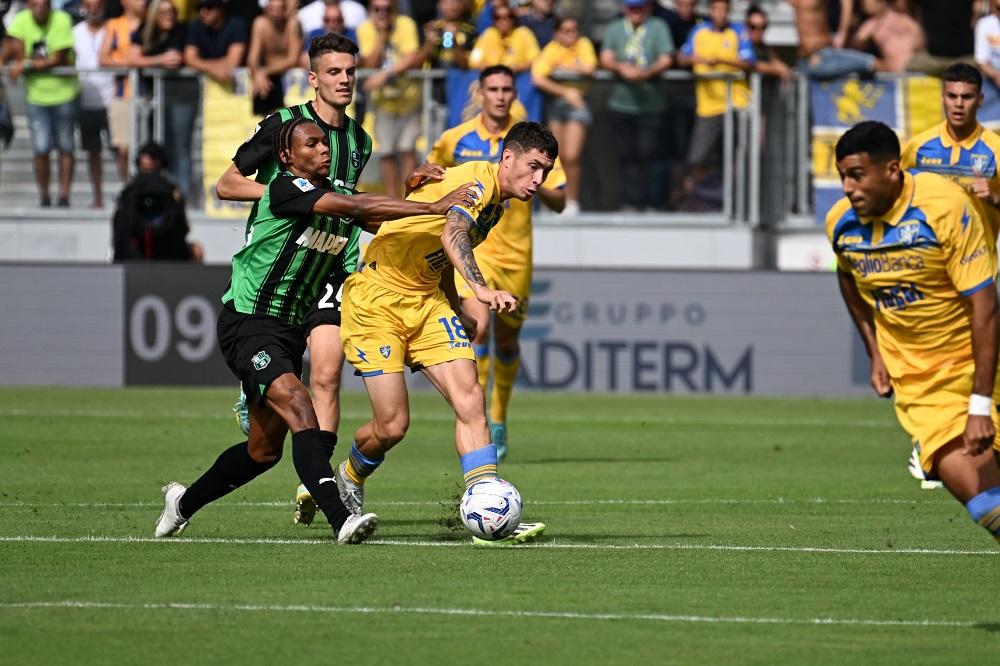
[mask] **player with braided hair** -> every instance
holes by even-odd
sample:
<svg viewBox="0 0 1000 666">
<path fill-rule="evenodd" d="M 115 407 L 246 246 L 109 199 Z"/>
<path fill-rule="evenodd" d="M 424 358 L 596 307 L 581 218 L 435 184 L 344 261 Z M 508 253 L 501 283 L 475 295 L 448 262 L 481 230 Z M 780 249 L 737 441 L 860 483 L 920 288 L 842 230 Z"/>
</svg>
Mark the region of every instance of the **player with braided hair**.
<svg viewBox="0 0 1000 666">
<path fill-rule="evenodd" d="M 282 161 L 282 154 L 290 151 L 292 135 L 297 127 L 302 124 L 309 121 L 304 117 L 296 117 L 289 121 L 284 123 L 274 135 L 273 142 L 274 150 L 279 166 L 284 167 L 289 166 Z"/>
<path fill-rule="evenodd" d="M 352 101 L 356 79 L 358 48 L 354 42 L 341 35 L 331 33 L 312 40 L 309 50 L 309 80 L 315 91 L 315 99 L 307 103 L 282 109 L 262 121 L 254 135 L 238 149 L 231 165 L 217 183 L 217 193 L 221 199 L 258 202 L 264 194 L 266 185 L 279 169 L 274 150 L 274 137 L 282 123 L 298 117 L 310 118 L 327 132 L 330 149 L 331 166 L 328 179 L 334 190 L 346 194 L 353 192 L 371 155 L 373 142 L 362 126 L 346 113 Z M 333 454 L 340 422 L 340 389 L 344 356 L 340 339 L 340 297 L 344 280 L 356 270 L 360 255 L 360 229 L 351 226 L 346 243 L 304 321 L 304 332 L 310 354 L 310 388 L 328 458 Z M 304 485 L 300 485 L 295 494 L 294 522 L 309 525 L 316 511 L 316 505 Z M 233 409 L 245 434 L 250 426 L 246 398 L 241 395 Z M 421 181 L 425 178 L 439 179 L 443 170 L 428 164 L 409 177 Z"/>
<path fill-rule="evenodd" d="M 352 514 L 342 505 L 310 397 L 300 380 L 305 342 L 301 323 L 349 238 L 349 227 L 363 225 L 377 231 L 378 221 L 412 215 L 443 215 L 455 205 L 472 205 L 478 194 L 469 181 L 433 202 L 406 201 L 369 193 L 347 196 L 333 191 L 329 181 L 330 151 L 326 132 L 310 119 L 296 118 L 280 126 L 274 137 L 275 159 L 281 170 L 270 182 L 251 219 L 244 247 L 233 256 L 231 277 L 218 322 L 218 338 L 226 363 L 240 380 L 250 406 L 248 439 L 224 450 L 212 466 L 188 488 L 174 481 L 164 486 L 165 508 L 156 524 L 155 537 L 169 537 L 181 532 L 198 509 L 242 486 L 274 466 L 281 457 L 286 433 L 291 430 L 293 461 L 298 474 L 329 521 L 338 543 L 359 543 L 372 533 L 379 522 L 376 514 Z"/>
</svg>

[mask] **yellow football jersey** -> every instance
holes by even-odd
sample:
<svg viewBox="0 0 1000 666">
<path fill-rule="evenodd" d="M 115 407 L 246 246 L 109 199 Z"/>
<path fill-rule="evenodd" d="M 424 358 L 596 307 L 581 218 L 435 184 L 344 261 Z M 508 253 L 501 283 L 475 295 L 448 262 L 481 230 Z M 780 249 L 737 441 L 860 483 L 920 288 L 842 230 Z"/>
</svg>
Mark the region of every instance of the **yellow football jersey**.
<svg viewBox="0 0 1000 666">
<path fill-rule="evenodd" d="M 365 251 L 364 275 L 389 289 L 404 294 L 429 294 L 437 291 L 442 270 L 453 268 L 444 250 L 440 237 L 445 225 L 445 215 L 424 215 L 404 218 L 383 223 Z M 447 169 L 443 181 L 428 183 L 414 190 L 407 198 L 416 201 L 432 202 L 437 200 L 464 183 L 473 181 L 480 193 L 472 207 L 455 206 L 451 209 L 463 213 L 472 222 L 469 233 L 473 248 L 482 243 L 490 231 L 499 221 L 504 210 L 501 202 L 498 178 L 498 165 L 483 161 L 477 161 Z"/>
<path fill-rule="evenodd" d="M 1000 136 L 978 124 L 976 130 L 963 141 L 957 142 L 949 135 L 945 121 L 913 137 L 902 151 L 901 168 L 934 173 L 949 178 L 963 187 L 970 186 L 977 177 L 985 178 L 1000 192 L 1000 171 L 997 163 L 1000 156 Z M 970 194 L 970 198 L 979 210 L 986 223 L 994 247 L 1000 228 L 1000 209 Z"/>
<path fill-rule="evenodd" d="M 522 26 L 516 27 L 507 37 L 503 36 L 497 28 L 492 26 L 485 29 L 476 41 L 469 55 L 469 67 L 473 69 L 484 69 L 490 66 L 501 64 L 507 66 L 516 71 L 529 69 L 534 59 L 538 56 L 540 49 L 534 34 L 529 28 Z"/>
<path fill-rule="evenodd" d="M 550 76 L 553 72 L 562 68 L 576 68 L 584 65 L 596 67 L 599 62 L 593 44 L 587 37 L 581 35 L 571 47 L 566 47 L 554 40 L 545 45 L 541 52 L 534 62 L 531 69 L 533 76 L 546 77 Z M 589 80 L 585 77 L 584 79 L 575 81 L 560 81 L 561 84 L 581 89 L 585 91 L 589 89 Z"/>
<path fill-rule="evenodd" d="M 502 267 L 510 269 L 529 268 L 532 264 L 533 251 L 532 234 L 532 202 L 511 199 L 503 203 L 505 210 L 501 223 L 475 252 L 477 259 L 483 257 Z M 500 134 L 490 134 L 479 115 L 444 132 L 434 145 L 428 157 L 428 162 L 447 167 L 455 166 L 473 160 L 486 160 L 498 163 L 502 153 L 501 147 L 503 138 L 516 121 L 513 117 Z M 558 158 L 544 182 L 545 187 L 552 188 L 566 187 L 566 175 Z"/>
<path fill-rule="evenodd" d="M 993 285 L 997 269 L 996 257 L 989 249 L 986 233 L 978 212 L 960 187 L 935 174 L 904 172 L 903 192 L 891 210 L 879 219 L 858 217 L 845 197 L 836 203 L 826 217 L 826 231 L 838 259 L 839 269 L 853 276 L 863 299 L 873 308 L 879 347 L 893 383 L 911 376 L 917 383 L 944 367 L 972 358 L 971 333 L 968 304 L 962 297 Z"/>
<path fill-rule="evenodd" d="M 418 27 L 413 19 L 405 15 L 397 15 L 393 21 L 393 26 L 387 37 L 380 36 L 373 19 L 368 19 L 357 27 L 357 43 L 362 57 L 368 56 L 381 47 L 385 55 L 383 67 L 389 66 L 398 61 L 419 51 L 420 43 Z M 421 105 L 421 81 L 400 76 L 392 78 L 384 85 L 370 93 L 373 102 L 380 110 L 397 115 L 404 115 L 415 112 Z"/>
<path fill-rule="evenodd" d="M 754 51 L 745 26 L 738 24 L 731 24 L 720 30 L 707 21 L 701 21 L 690 33 L 681 50 L 687 57 L 698 56 L 707 60 L 723 59 L 729 61 L 740 61 L 751 64 L 755 63 Z M 696 114 L 701 117 L 710 117 L 723 114 L 727 109 L 727 95 L 728 81 L 721 79 L 696 78 Z M 749 106 L 751 95 L 746 79 L 741 78 L 731 83 L 732 103 L 735 108 L 742 109 Z M 723 64 L 696 63 L 693 68 L 695 74 L 731 73 L 742 76 L 743 72 L 738 68 Z"/>
</svg>

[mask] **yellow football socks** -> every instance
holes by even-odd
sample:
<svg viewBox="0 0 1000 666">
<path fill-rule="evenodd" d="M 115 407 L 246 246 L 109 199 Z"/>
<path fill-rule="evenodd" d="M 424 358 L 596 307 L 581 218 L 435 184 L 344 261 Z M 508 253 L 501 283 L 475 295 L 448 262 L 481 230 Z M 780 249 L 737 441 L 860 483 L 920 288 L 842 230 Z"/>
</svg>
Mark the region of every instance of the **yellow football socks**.
<svg viewBox="0 0 1000 666">
<path fill-rule="evenodd" d="M 513 388 L 520 366 L 520 359 L 518 355 L 510 359 L 503 359 L 498 356 L 494 358 L 493 373 L 493 388 L 490 403 L 490 422 L 495 423 L 505 423 Z"/>
<path fill-rule="evenodd" d="M 485 345 L 478 345 L 473 347 L 476 358 L 478 377 L 478 381 L 484 392 L 486 391 L 489 379 L 490 359 L 489 348 Z"/>
</svg>

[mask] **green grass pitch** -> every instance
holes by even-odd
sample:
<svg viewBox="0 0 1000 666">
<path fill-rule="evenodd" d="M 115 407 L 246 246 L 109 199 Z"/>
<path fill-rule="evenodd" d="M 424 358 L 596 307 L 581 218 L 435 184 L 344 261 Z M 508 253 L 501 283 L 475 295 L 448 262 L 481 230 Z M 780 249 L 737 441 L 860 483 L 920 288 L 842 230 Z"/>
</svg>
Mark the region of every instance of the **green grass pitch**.
<svg viewBox="0 0 1000 666">
<path fill-rule="evenodd" d="M 511 414 L 511 453 L 500 474 L 517 485 L 526 501 L 525 520 L 547 522 L 547 537 L 535 546 L 481 549 L 453 527 L 461 474 L 452 444 L 453 420 L 437 394 L 414 394 L 411 432 L 367 485 L 366 506 L 383 520 L 372 544 L 334 546 L 327 529 L 291 524 L 291 498 L 296 482 L 289 453 L 276 469 L 199 513 L 179 539 L 153 542 L 152 526 L 162 507 L 159 487 L 170 479 L 189 483 L 239 436 L 230 410 L 235 391 L 2 389 L 0 404 L 0 664 L 495 664 L 908 664 L 995 663 L 1000 657 L 1000 549 L 944 491 L 922 491 L 904 469 L 909 446 L 887 403 L 879 401 L 516 394 Z M 364 394 L 346 394 L 338 460 L 345 457 L 351 434 L 368 413 Z"/>
</svg>

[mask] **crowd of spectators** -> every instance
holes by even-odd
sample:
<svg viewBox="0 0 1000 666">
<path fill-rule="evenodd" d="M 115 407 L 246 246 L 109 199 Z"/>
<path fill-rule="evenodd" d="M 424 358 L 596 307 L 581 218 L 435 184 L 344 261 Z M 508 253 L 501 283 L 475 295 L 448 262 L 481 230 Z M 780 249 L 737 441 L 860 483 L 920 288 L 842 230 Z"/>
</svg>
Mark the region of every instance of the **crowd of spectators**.
<svg viewBox="0 0 1000 666">
<path fill-rule="evenodd" d="M 357 28 L 361 67 L 379 70 L 364 81 L 363 89 L 371 97 L 374 119 L 374 137 L 381 170 L 382 182 L 386 192 L 401 197 L 404 191 L 403 179 L 416 168 L 415 146 L 420 133 L 420 109 L 422 93 L 420 83 L 401 75 L 421 64 L 423 59 L 416 22 L 407 15 L 399 13 L 395 0 L 371 0 L 369 17 Z"/>
<path fill-rule="evenodd" d="M 92 206 L 102 207 L 101 149 L 113 149 L 120 178 L 128 179 L 128 145 L 135 135 L 132 98 L 150 96 L 152 86 L 146 77 L 135 91 L 121 68 L 191 69 L 224 85 L 231 85 L 235 68 L 249 68 L 253 111 L 262 116 L 284 105 L 283 72 L 307 64 L 306 52 L 312 37 L 340 31 L 359 42 L 362 68 L 374 70 L 360 86 L 373 119 L 383 184 L 388 192 L 402 193 L 402 176 L 415 167 L 422 98 L 420 83 L 405 74 L 420 67 L 448 70 L 480 69 L 497 64 L 508 65 L 544 98 L 544 117 L 558 137 L 567 178 L 567 212 L 578 212 L 584 146 L 594 118 L 589 80 L 598 67 L 614 75 L 602 105 L 614 119 L 621 209 L 631 211 L 689 208 L 701 181 L 718 182 L 724 113 L 747 108 L 751 98 L 745 75 L 754 71 L 787 83 L 796 65 L 765 43 L 768 13 L 754 4 L 737 16 L 729 0 L 621 0 L 620 15 L 590 35 L 582 34 L 581 17 L 562 14 L 557 0 L 436 0 L 366 0 L 203 0 L 24 0 L 24 10 L 13 10 L 0 60 L 13 80 L 23 75 L 40 206 L 50 206 L 50 154 L 57 154 L 58 174 L 57 206 L 69 206 L 75 138 L 71 128 L 78 124 L 93 189 Z M 1000 85 L 1000 0 L 787 0 L 795 12 L 800 70 L 817 78 L 907 70 L 935 73 L 958 59 L 978 63 L 988 78 Z M 200 195 L 192 183 L 191 146 L 199 105 L 197 80 L 180 74 L 164 77 L 164 133 L 168 173 L 188 200 Z M 52 74 L 46 70 L 75 63 L 80 70 L 115 66 L 114 73 L 86 71 L 78 77 Z M 662 74 L 673 67 L 694 72 L 696 80 L 664 82 Z M 434 87 L 434 101 L 447 102 L 443 81 Z M 703 76 L 735 75 L 733 82 Z"/>
</svg>

